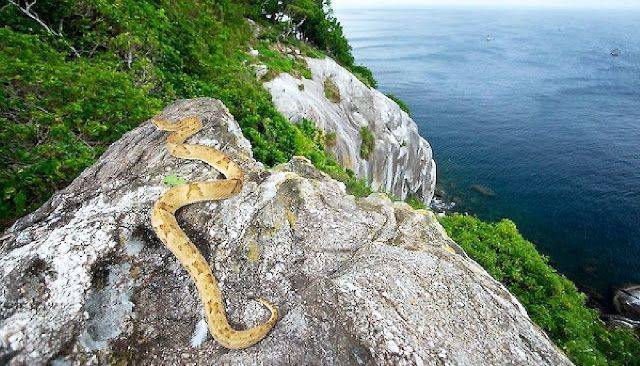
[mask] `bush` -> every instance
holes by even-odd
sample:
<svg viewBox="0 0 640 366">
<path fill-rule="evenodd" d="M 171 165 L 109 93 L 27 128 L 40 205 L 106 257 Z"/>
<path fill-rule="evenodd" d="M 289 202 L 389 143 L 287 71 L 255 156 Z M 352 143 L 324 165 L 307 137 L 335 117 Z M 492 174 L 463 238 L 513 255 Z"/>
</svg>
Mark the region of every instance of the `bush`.
<svg viewBox="0 0 640 366">
<path fill-rule="evenodd" d="M 396 96 L 392 94 L 386 94 L 386 96 L 395 102 L 401 109 L 411 116 L 411 113 L 409 108 L 407 104 L 399 98 Z"/>
<path fill-rule="evenodd" d="M 268 67 L 269 76 L 267 81 L 276 77 L 281 73 L 288 73 L 295 77 L 311 79 L 311 72 L 304 60 L 294 59 L 286 56 L 276 50 L 272 49 L 270 43 L 263 41 L 258 44 L 257 50 L 259 51 L 259 60 Z"/>
<path fill-rule="evenodd" d="M 0 82 L 3 86 L 0 98 L 0 156 L 4 162 L 0 170 L 0 225 L 5 226 L 14 218 L 25 214 L 37 208 L 56 189 L 67 184 L 84 169 L 93 163 L 104 150 L 107 144 L 119 138 L 122 134 L 154 114 L 162 105 L 161 99 L 146 95 L 153 85 L 139 87 L 130 74 L 120 71 L 117 63 L 111 61 L 95 62 L 88 60 L 66 61 L 66 53 L 58 52 L 39 40 L 38 36 L 21 34 L 7 29 L 0 29 Z"/>
<path fill-rule="evenodd" d="M 525 307 L 533 321 L 542 328 L 576 365 L 640 365 L 640 340 L 630 331 L 620 329 L 608 330 L 599 318 L 596 311 L 586 306 L 586 296 L 578 291 L 573 283 L 555 271 L 549 264 L 547 258 L 538 253 L 533 244 L 523 238 L 512 221 L 505 220 L 495 223 L 484 222 L 474 217 L 456 214 L 443 217 L 440 221 L 453 240 L 457 242 L 464 250 L 496 279 L 506 285 Z"/>
<path fill-rule="evenodd" d="M 360 127 L 360 135 L 362 140 L 360 150 L 360 155 L 362 159 L 368 160 L 373 152 L 375 147 L 375 138 L 373 134 L 368 127 Z"/>
<path fill-rule="evenodd" d="M 371 88 L 376 88 L 378 84 L 373 75 L 370 69 L 364 66 L 351 65 L 347 67 L 358 79 Z"/>
</svg>

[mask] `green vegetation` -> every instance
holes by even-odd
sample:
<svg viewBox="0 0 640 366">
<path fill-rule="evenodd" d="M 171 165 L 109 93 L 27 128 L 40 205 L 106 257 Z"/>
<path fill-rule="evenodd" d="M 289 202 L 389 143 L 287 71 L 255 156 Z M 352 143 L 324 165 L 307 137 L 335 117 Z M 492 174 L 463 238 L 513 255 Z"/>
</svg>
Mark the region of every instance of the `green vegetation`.
<svg viewBox="0 0 640 366">
<path fill-rule="evenodd" d="M 456 214 L 442 218 L 441 222 L 451 237 L 475 260 L 481 265 L 496 279 L 506 285 L 525 307 L 533 321 L 545 330 L 550 337 L 567 355 L 577 365 L 640 365 L 640 340 L 630 331 L 618 329 L 609 331 L 599 319 L 597 311 L 586 307 L 586 296 L 579 292 L 573 283 L 555 271 L 549 264 L 547 258 L 539 254 L 532 243 L 523 238 L 512 221 L 505 220 L 495 223 L 486 223 L 474 217 Z"/>
<path fill-rule="evenodd" d="M 184 178 L 180 177 L 179 177 L 175 174 L 170 174 L 164 178 L 163 183 L 170 186 L 175 186 L 179 185 L 184 184 L 187 182 Z"/>
<path fill-rule="evenodd" d="M 372 192 L 369 187 L 325 153 L 325 148 L 335 143 L 335 133 L 322 134 L 310 120 L 293 125 L 275 109 L 270 96 L 256 79 L 252 63 L 265 63 L 273 76 L 280 72 L 290 72 L 302 78 L 310 76 L 305 64 L 278 51 L 283 44 L 298 47 L 304 55 L 315 57 L 332 56 L 370 86 L 376 85 L 370 70 L 355 64 L 350 47 L 325 0 L 213 0 L 195 1 L 142 0 L 94 1 L 66 0 L 60 2 L 42 1 L 33 4 L 28 17 L 11 3 L 0 7 L 0 157 L 0 228 L 38 207 L 56 190 L 64 186 L 95 161 L 108 145 L 177 98 L 212 97 L 223 101 L 239 123 L 245 136 L 252 142 L 255 158 L 270 166 L 285 162 L 295 155 L 307 156 L 318 168 L 344 183 L 351 194 L 364 197 Z M 638 365 L 639 340 L 626 330 L 607 331 L 572 283 L 556 273 L 530 243 L 521 237 L 510 221 L 489 225 L 471 217 L 453 216 L 442 219 L 449 232 L 475 259 L 519 297 L 533 318 L 578 365 Z M 360 130 L 362 141 L 361 156 L 367 160 L 375 147 L 374 136 L 366 126 Z M 247 17 L 260 25 L 262 31 L 257 40 Z M 165 184 L 179 184 L 180 178 L 174 175 L 165 178 Z M 251 47 L 259 50 L 258 60 L 247 53 Z M 284 22 L 276 17 L 281 12 L 292 20 Z M 312 44 L 303 43 L 293 37 L 297 33 Z M 410 204 L 422 208 L 415 200 L 409 199 Z"/>
<path fill-rule="evenodd" d="M 325 97 L 334 103 L 339 103 L 341 99 L 341 96 L 338 88 L 336 84 L 330 78 L 326 78 L 324 82 L 324 91 Z"/>
<path fill-rule="evenodd" d="M 259 61 L 268 67 L 268 73 L 264 76 L 262 81 L 268 81 L 276 77 L 281 73 L 288 73 L 296 77 L 301 78 L 303 77 L 309 79 L 312 77 L 311 73 L 304 59 L 299 59 L 285 55 L 280 51 L 279 51 L 270 47 L 276 48 L 280 44 L 271 45 L 269 42 L 261 41 L 256 48 L 259 52 Z"/>
<path fill-rule="evenodd" d="M 404 111 L 408 114 L 411 115 L 411 112 L 407 104 L 398 97 L 392 94 L 386 94 L 386 96 L 392 100 Z"/>
<path fill-rule="evenodd" d="M 405 201 L 407 203 L 413 208 L 417 210 L 420 209 L 426 209 L 427 207 L 422 200 L 417 197 L 413 196 L 409 196 Z"/>
<path fill-rule="evenodd" d="M 362 141 L 360 149 L 360 157 L 366 160 L 370 157 L 374 150 L 375 144 L 375 138 L 373 134 L 368 127 L 360 127 L 360 134 Z"/>
<path fill-rule="evenodd" d="M 305 155 L 319 167 L 358 192 L 363 192 L 358 181 L 324 153 L 324 141 L 318 141 L 314 127 L 293 125 L 277 112 L 269 95 L 255 78 L 255 71 L 251 63 L 264 62 L 273 73 L 285 71 L 304 77 L 310 76 L 305 64 L 273 51 L 283 44 L 298 47 L 305 56 L 322 57 L 323 52 L 336 58 L 347 67 L 354 68 L 350 48 L 330 10 L 318 1 L 287 1 L 281 3 L 252 0 L 236 1 L 226 0 L 184 1 L 152 0 L 92 1 L 69 0 L 61 2 L 40 1 L 29 8 L 29 17 L 11 3 L 0 8 L 0 157 L 0 227 L 5 227 L 15 219 L 37 208 L 57 189 L 64 187 L 84 169 L 93 163 L 109 144 L 175 99 L 205 96 L 221 99 L 230 110 L 253 145 L 255 158 L 271 166 L 286 161 L 293 155 Z M 297 22 L 308 16 L 298 30 L 320 50 L 293 39 L 289 23 L 264 18 L 274 4 L 278 9 L 284 6 Z M 246 18 L 255 20 L 263 31 L 257 40 Z M 258 62 L 248 52 L 251 46 L 260 50 Z"/>
<path fill-rule="evenodd" d="M 254 11 L 261 10 L 275 24 L 282 30 L 277 34 L 292 34 L 296 25 L 309 42 L 321 50 L 325 51 L 340 63 L 351 71 L 366 84 L 373 87 L 377 85 L 370 70 L 363 66 L 355 66 L 355 60 L 351 52 L 351 47 L 344 35 L 341 25 L 333 15 L 330 0 L 253 0 L 263 6 L 253 6 Z M 280 22 L 285 14 L 289 20 L 288 22 Z M 254 13 L 253 19 L 257 18 L 260 14 Z"/>
</svg>

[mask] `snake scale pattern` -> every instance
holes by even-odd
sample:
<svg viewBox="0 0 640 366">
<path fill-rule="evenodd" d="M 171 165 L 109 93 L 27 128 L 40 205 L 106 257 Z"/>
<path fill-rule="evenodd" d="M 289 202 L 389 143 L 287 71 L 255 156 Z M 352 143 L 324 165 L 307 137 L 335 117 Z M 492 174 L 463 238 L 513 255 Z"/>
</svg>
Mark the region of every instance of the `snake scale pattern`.
<svg viewBox="0 0 640 366">
<path fill-rule="evenodd" d="M 168 137 L 166 145 L 170 154 L 178 158 L 204 161 L 222 173 L 227 179 L 198 182 L 192 182 L 175 186 L 167 191 L 156 201 L 151 214 L 152 227 L 161 241 L 169 248 L 192 278 L 203 303 L 209 330 L 215 340 L 227 349 L 241 349 L 249 347 L 257 343 L 265 337 L 277 322 L 278 316 L 277 306 L 262 298 L 256 299 L 270 310 L 272 316 L 265 322 L 247 330 L 236 330 L 231 327 L 227 319 L 222 296 L 218 283 L 211 270 L 207 261 L 185 233 L 179 226 L 175 216 L 176 211 L 180 208 L 197 202 L 226 199 L 240 192 L 243 184 L 244 175 L 240 167 L 221 151 L 207 146 L 184 144 L 185 140 L 202 129 L 202 123 L 199 118 L 192 117 L 173 124 L 164 120 L 153 120 L 158 129 L 171 132 Z"/>
</svg>

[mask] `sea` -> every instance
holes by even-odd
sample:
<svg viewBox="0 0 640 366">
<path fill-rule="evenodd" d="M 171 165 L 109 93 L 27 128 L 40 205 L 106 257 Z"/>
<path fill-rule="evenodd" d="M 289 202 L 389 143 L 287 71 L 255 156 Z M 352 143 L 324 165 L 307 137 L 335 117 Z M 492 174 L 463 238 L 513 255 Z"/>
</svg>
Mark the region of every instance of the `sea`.
<svg viewBox="0 0 640 366">
<path fill-rule="evenodd" d="M 339 9 L 335 12 L 352 46 L 357 62 L 366 65 L 373 71 L 382 92 L 396 95 L 407 103 L 423 137 L 431 143 L 438 168 L 438 192 L 448 200 L 456 203 L 455 211 L 471 213 L 485 220 L 512 219 L 527 239 L 533 242 L 558 270 L 572 280 L 598 304 L 608 307 L 614 289 L 627 284 L 640 283 L 640 10 L 435 7 L 416 9 Z"/>
</svg>

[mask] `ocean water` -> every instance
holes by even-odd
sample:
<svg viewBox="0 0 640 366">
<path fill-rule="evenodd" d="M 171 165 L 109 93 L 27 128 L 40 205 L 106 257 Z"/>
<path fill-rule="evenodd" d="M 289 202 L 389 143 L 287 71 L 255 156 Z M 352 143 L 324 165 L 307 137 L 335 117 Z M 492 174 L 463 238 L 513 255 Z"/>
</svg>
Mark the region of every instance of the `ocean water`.
<svg viewBox="0 0 640 366">
<path fill-rule="evenodd" d="M 640 11 L 458 8 L 435 8 L 431 9 L 337 10 L 336 15 L 342 24 L 358 61 L 372 69 L 383 92 L 397 95 L 409 105 L 422 135 L 431 143 L 438 166 L 438 188 L 445 192 L 447 198 L 458 203 L 458 209 L 492 221 L 506 217 L 515 221 L 522 233 L 550 258 L 554 266 L 605 306 L 609 303 L 612 290 L 627 283 L 640 283 Z M 620 49 L 620 57 L 611 57 L 611 49 Z"/>
</svg>

